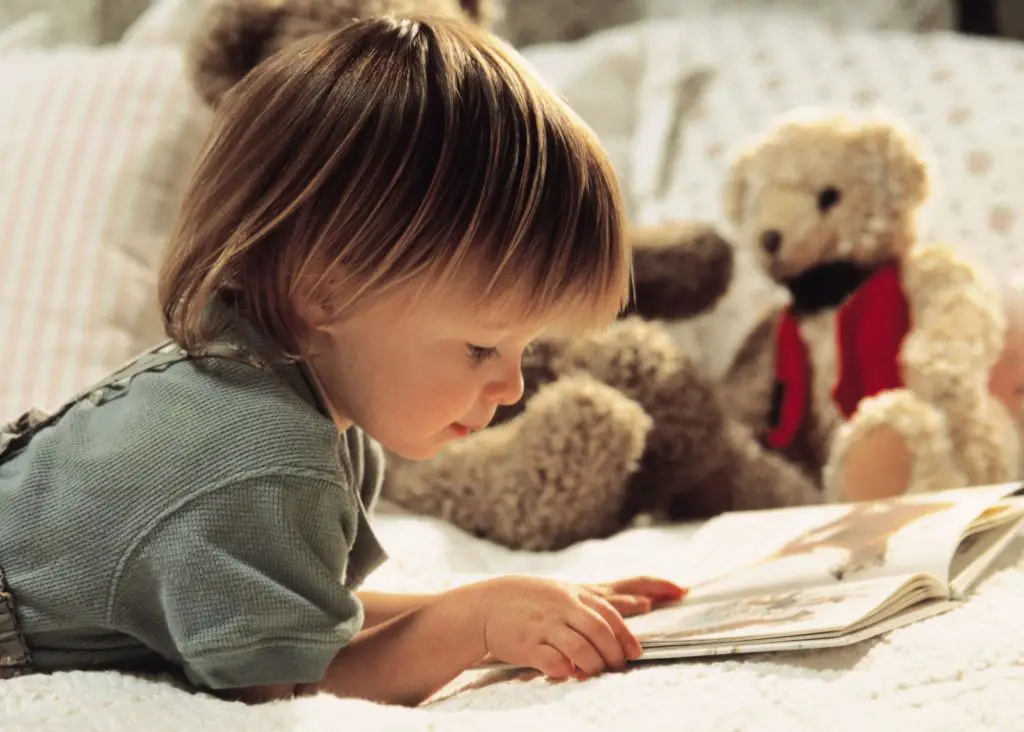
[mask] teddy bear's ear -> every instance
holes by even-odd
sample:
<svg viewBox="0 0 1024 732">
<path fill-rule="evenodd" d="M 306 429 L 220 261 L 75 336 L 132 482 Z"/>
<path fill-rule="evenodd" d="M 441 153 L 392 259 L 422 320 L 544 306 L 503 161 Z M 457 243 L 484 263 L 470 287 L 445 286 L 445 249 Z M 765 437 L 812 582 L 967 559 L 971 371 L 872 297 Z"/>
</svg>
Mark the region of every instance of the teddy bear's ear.
<svg viewBox="0 0 1024 732">
<path fill-rule="evenodd" d="M 215 106 L 220 97 L 243 78 L 248 72 L 267 56 L 266 49 L 276 36 L 278 27 L 285 14 L 287 3 L 267 0 L 212 0 L 195 26 L 185 50 L 185 61 L 187 72 L 201 99 L 211 106 Z"/>
<path fill-rule="evenodd" d="M 740 227 L 743 222 L 749 190 L 749 182 L 748 178 L 752 155 L 749 150 L 742 150 L 735 157 L 729 171 L 724 190 L 723 206 L 725 219 L 732 227 Z"/>
<path fill-rule="evenodd" d="M 884 121 L 880 121 L 870 125 L 867 131 L 877 158 L 878 172 L 878 182 L 887 197 L 895 208 L 918 207 L 926 201 L 930 193 L 929 176 L 929 167 L 917 142 L 910 134 L 895 123 Z"/>
</svg>

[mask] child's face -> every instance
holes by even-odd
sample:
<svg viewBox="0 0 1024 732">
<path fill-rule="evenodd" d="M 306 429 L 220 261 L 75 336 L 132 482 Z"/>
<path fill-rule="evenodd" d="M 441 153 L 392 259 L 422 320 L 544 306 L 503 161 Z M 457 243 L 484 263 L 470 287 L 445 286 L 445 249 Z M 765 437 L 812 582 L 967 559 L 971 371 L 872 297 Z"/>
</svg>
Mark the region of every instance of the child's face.
<svg viewBox="0 0 1024 732">
<path fill-rule="evenodd" d="M 355 423 L 392 452 L 412 460 L 429 459 L 451 441 L 487 426 L 498 406 L 518 402 L 523 392 L 521 365 L 522 353 L 543 328 L 539 323 L 505 322 L 502 313 L 472 311 L 455 296 L 432 296 L 410 309 L 409 299 L 400 293 L 383 299 L 378 306 L 317 334 L 309 363 L 334 410 L 340 428 Z"/>
</svg>

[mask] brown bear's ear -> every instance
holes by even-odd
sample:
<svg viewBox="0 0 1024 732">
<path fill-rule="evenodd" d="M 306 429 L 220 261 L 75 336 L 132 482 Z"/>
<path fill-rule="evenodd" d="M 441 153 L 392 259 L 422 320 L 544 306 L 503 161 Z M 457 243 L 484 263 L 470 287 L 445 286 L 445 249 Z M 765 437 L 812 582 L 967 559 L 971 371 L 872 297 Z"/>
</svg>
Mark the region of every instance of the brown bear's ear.
<svg viewBox="0 0 1024 732">
<path fill-rule="evenodd" d="M 682 221 L 633 229 L 630 236 L 633 244 L 634 295 L 624 314 L 637 315 L 645 319 L 678 320 L 693 317 L 712 308 L 730 287 L 733 276 L 734 257 L 732 244 L 721 235 L 712 223 Z"/>
<path fill-rule="evenodd" d="M 213 108 L 224 93 L 235 85 L 254 67 L 267 56 L 267 47 L 276 37 L 279 24 L 287 11 L 287 3 L 263 0 L 212 0 L 195 26 L 185 50 L 186 69 L 194 87 L 202 100 Z"/>
<path fill-rule="evenodd" d="M 495 12 L 494 5 L 492 0 L 460 0 L 459 4 L 470 20 L 477 24 L 489 25 L 494 18 Z"/>
</svg>

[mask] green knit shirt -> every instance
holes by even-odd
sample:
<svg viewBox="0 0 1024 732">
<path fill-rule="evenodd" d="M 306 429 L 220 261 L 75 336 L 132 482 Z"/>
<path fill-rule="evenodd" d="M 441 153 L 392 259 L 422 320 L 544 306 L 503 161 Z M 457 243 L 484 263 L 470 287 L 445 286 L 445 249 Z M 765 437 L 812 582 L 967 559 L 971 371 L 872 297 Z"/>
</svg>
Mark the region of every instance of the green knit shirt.
<svg viewBox="0 0 1024 732">
<path fill-rule="evenodd" d="M 324 412 L 299 365 L 263 370 L 235 361 L 215 358 L 177 363 L 162 371 L 142 373 L 98 405 L 85 401 L 36 436 L 27 448 L 0 465 L 0 557 L 37 670 L 147 667 L 165 662 L 181 668 L 192 683 L 217 690 L 275 683 L 311 683 L 320 680 L 333 657 L 362 628 L 363 612 L 353 590 L 385 557 L 367 522 L 367 510 L 379 491 L 383 460 L 379 446 L 354 427 L 341 434 Z"/>
</svg>

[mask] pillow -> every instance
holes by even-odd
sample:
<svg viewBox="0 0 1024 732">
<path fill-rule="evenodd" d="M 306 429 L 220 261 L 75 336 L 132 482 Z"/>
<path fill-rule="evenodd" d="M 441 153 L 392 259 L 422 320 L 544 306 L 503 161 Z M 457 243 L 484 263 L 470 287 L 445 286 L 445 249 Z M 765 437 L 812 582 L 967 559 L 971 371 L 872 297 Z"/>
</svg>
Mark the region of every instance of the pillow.
<svg viewBox="0 0 1024 732">
<path fill-rule="evenodd" d="M 184 80 L 179 53 L 171 49 L 68 48 L 45 51 L 29 51 L 0 56 L 0 253 L 0 374 L 0 419 L 9 419 L 32 405 L 49 410 L 162 336 L 155 296 L 156 274 L 191 163 L 204 139 L 209 114 Z"/>
<path fill-rule="evenodd" d="M 52 38 L 52 22 L 48 13 L 42 12 L 35 12 L 8 26 L 0 29 L 0 56 L 24 50 L 41 49 L 51 44 Z"/>
<path fill-rule="evenodd" d="M 150 5 L 150 0 L 1 0 L 0 5 L 0 27 L 9 25 L 35 13 L 43 12 L 49 16 L 53 42 L 62 45 L 72 44 L 93 46 L 118 39 L 128 24 Z"/>
<path fill-rule="evenodd" d="M 181 47 L 186 43 L 193 27 L 197 23 L 211 0 L 155 0 L 152 4 L 125 32 L 121 41 L 122 45 L 135 46 L 175 45 Z"/>
</svg>

